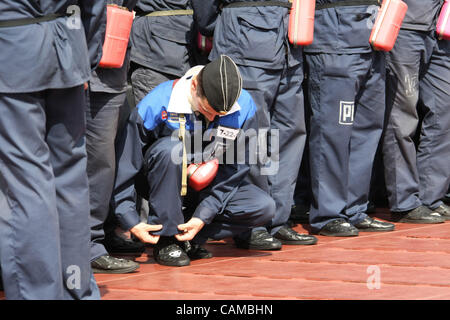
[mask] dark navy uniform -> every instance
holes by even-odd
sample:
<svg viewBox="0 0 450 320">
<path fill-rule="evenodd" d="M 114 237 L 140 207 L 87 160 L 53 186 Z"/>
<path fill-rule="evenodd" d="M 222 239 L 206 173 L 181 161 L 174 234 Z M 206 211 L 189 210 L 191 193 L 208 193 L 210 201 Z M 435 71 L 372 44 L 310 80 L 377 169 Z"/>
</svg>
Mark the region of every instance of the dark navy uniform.
<svg viewBox="0 0 450 320">
<path fill-rule="evenodd" d="M 189 68 L 195 65 L 191 47 L 194 38 L 193 25 L 192 9 L 188 0 L 139 0 L 136 6 L 136 17 L 134 21 L 131 36 L 132 50 L 131 48 L 132 73 L 131 77 L 134 94 L 137 103 L 151 90 L 162 82 L 179 78 L 185 74 Z"/>
<path fill-rule="evenodd" d="M 105 1 L 51 1 L 4 0 L 0 4 L 0 44 L 2 52 L 0 56 L 0 107 L 2 115 L 0 119 L 0 187 L 7 200 L 1 203 L 0 216 L 0 259 L 6 299 L 91 299 L 100 298 L 99 290 L 92 275 L 90 264 L 89 239 L 90 239 L 88 182 L 86 172 L 85 125 L 85 93 L 83 86 L 100 60 L 106 20 Z"/>
<path fill-rule="evenodd" d="M 345 1 L 318 1 L 316 3 L 314 42 L 304 49 L 308 68 L 308 91 L 311 108 L 311 129 L 309 142 L 312 192 L 313 196 L 310 212 L 310 222 L 314 231 L 318 231 L 331 221 L 341 219 L 356 225 L 365 219 L 373 160 L 382 131 L 385 106 L 385 66 L 383 53 L 375 52 L 368 43 L 371 29 L 378 8 L 376 1 L 369 1 L 365 4 L 358 5 L 350 4 Z"/>
<path fill-rule="evenodd" d="M 257 187 L 244 181 L 249 171 L 248 161 L 250 144 L 247 140 L 255 136 L 257 123 L 255 117 L 256 107 L 249 93 L 243 90 L 237 102 L 225 116 L 216 117 L 209 125 L 198 115 L 192 112 L 186 93 L 189 88 L 192 75 L 199 71 L 197 66 L 174 85 L 174 81 L 164 82 L 151 91 L 138 105 L 131 115 L 127 127 L 118 144 L 118 170 L 115 185 L 114 198 L 115 212 L 124 229 L 130 229 L 140 222 L 135 203 L 137 192 L 148 199 L 150 212 L 148 224 L 163 224 L 163 230 L 154 233 L 169 237 L 179 233 L 177 226 L 184 223 L 182 208 L 184 201 L 196 198 L 192 216 L 199 218 L 206 224 L 194 239 L 199 245 L 209 238 L 221 239 L 242 233 L 252 227 L 265 225 L 273 217 L 275 204 L 272 199 Z M 180 154 L 181 146 L 178 136 L 180 114 L 186 115 L 186 130 L 190 137 L 187 149 L 189 162 L 200 162 L 208 159 L 208 154 L 218 158 L 220 163 L 217 175 L 209 186 L 198 192 L 189 189 L 186 198 L 180 196 L 182 170 Z M 231 133 L 225 139 L 220 138 L 221 128 Z M 199 138 L 201 143 L 194 142 Z M 246 148 L 238 150 L 241 146 Z"/>
<path fill-rule="evenodd" d="M 289 2 L 284 0 L 274 5 L 266 5 L 233 7 L 241 2 L 230 0 L 193 0 L 194 14 L 201 33 L 207 36 L 214 36 L 213 48 L 208 59 L 213 60 L 221 54 L 225 54 L 231 57 L 239 67 L 243 80 L 243 88 L 250 92 L 258 107 L 258 123 L 261 140 L 259 146 L 259 166 L 252 166 L 251 177 L 253 182 L 269 193 L 275 201 L 277 209 L 274 219 L 268 226 L 268 230 L 273 236 L 288 220 L 293 202 L 293 195 L 306 138 L 303 93 L 301 85 L 303 78 L 303 69 L 302 48 L 290 45 L 287 38 L 288 32 Z M 245 4 L 250 4 L 255 1 L 246 1 Z"/>
<path fill-rule="evenodd" d="M 107 220 L 114 181 L 115 169 L 115 149 L 114 145 L 120 114 L 129 111 L 120 109 L 129 109 L 126 102 L 127 76 L 129 68 L 129 50 L 121 68 L 97 68 L 93 73 L 89 86 L 89 102 L 86 111 L 86 146 L 88 158 L 87 168 L 90 190 L 91 224 L 92 239 L 91 246 L 91 260 L 107 254 L 106 250 L 102 242 L 105 237 L 105 232 L 114 233 L 114 226 L 113 219 Z M 116 4 L 132 11 L 136 4 L 137 0 L 108 0 L 107 4 Z"/>
<path fill-rule="evenodd" d="M 450 40 L 438 40 L 435 30 L 438 15 L 444 1 L 440 0 L 405 0 L 409 8 L 394 47 L 387 55 L 388 72 L 387 81 L 387 105 L 390 115 L 384 138 L 383 149 L 386 185 L 391 212 L 398 212 L 410 210 L 422 205 L 434 209 L 442 204 L 441 200 L 447 190 L 450 180 Z M 417 148 L 415 137 L 419 136 Z"/>
</svg>

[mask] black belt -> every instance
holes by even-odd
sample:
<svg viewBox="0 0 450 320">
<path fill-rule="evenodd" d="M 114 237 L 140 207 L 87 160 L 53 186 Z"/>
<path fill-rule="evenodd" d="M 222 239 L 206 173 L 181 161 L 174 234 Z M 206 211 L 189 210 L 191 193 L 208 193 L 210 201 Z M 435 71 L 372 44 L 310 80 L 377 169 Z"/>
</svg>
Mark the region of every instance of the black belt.
<svg viewBox="0 0 450 320">
<path fill-rule="evenodd" d="M 380 6 L 381 1 L 377 0 L 350 0 L 348 1 L 342 1 L 331 3 L 324 4 L 316 6 L 316 10 L 318 10 L 336 7 L 345 6 L 352 6 L 367 5 L 365 6 L 371 5 L 375 5 Z"/>
<path fill-rule="evenodd" d="M 290 9 L 292 5 L 288 2 L 274 1 L 253 1 L 255 2 L 247 1 L 243 1 L 241 2 L 236 2 L 225 5 L 223 8 L 229 8 L 250 7 L 254 7 L 271 6 L 275 6 L 284 7 Z"/>
<path fill-rule="evenodd" d="M 50 14 L 45 16 L 32 18 L 26 18 L 20 19 L 6 20 L 0 21 L 0 28 L 9 27 L 14 27 L 28 25 L 43 22 L 51 21 L 63 16 L 65 16 L 65 14 Z"/>
</svg>

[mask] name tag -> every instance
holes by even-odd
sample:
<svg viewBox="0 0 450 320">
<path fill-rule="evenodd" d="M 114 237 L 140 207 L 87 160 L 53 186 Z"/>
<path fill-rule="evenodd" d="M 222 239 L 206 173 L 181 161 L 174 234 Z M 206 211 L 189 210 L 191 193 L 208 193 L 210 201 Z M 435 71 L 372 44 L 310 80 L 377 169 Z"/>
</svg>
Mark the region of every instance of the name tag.
<svg viewBox="0 0 450 320">
<path fill-rule="evenodd" d="M 235 140 L 239 132 L 239 129 L 231 128 L 222 126 L 218 126 L 217 129 L 217 137 L 221 137 L 222 138 L 231 140 Z"/>
</svg>

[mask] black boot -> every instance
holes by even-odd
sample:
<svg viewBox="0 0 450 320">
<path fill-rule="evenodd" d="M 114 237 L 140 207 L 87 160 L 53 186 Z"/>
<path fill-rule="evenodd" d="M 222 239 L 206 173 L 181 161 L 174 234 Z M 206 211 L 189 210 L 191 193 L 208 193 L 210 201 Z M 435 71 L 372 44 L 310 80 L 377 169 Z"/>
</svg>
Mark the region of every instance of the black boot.
<svg viewBox="0 0 450 320">
<path fill-rule="evenodd" d="M 153 250 L 153 255 L 156 262 L 162 265 L 169 266 L 188 266 L 190 263 L 190 259 L 184 250 L 183 244 L 179 242 L 173 237 L 165 237 L 161 236 L 156 246 L 155 244 Z"/>
<path fill-rule="evenodd" d="M 446 220 L 438 213 L 424 206 L 420 206 L 416 208 L 408 211 L 400 212 L 392 212 L 392 219 L 396 222 L 404 223 L 425 224 L 431 224 L 442 223 Z"/>
</svg>

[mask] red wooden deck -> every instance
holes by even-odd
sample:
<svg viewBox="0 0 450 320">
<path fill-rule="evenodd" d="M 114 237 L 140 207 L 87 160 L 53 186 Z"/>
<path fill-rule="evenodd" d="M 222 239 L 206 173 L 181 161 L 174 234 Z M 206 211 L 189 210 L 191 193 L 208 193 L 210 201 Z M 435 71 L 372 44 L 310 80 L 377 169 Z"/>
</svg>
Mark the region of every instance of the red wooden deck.
<svg viewBox="0 0 450 320">
<path fill-rule="evenodd" d="M 148 248 L 146 253 L 134 259 L 142 264 L 136 273 L 113 275 L 97 274 L 96 278 L 104 300 L 306 300 L 311 299 L 344 300 L 450 300 L 450 222 L 436 225 L 396 224 L 396 231 L 385 233 L 362 233 L 357 237 L 347 238 L 327 237 L 319 236 L 318 244 L 313 246 L 284 246 L 281 251 L 266 252 L 262 251 L 251 251 L 235 248 L 231 239 L 218 242 L 210 242 L 205 246 L 215 254 L 213 259 L 193 261 L 189 267 L 167 267 L 156 264 L 152 257 L 152 249 Z M 374 216 L 382 220 L 388 220 L 387 210 L 378 210 Z M 307 226 L 298 225 L 293 228 L 300 232 L 307 232 Z M 0 299 L 5 297 L 0 291 Z"/>
<path fill-rule="evenodd" d="M 167 267 L 156 264 L 152 257 L 150 247 L 144 255 L 135 259 L 142 264 L 136 273 L 117 275 L 96 274 L 103 299 L 132 300 L 275 300 L 320 299 L 379 300 L 401 300 L 408 299 L 435 300 L 450 299 L 450 222 L 436 225 L 396 224 L 396 231 L 385 233 L 360 233 L 359 237 L 345 238 L 319 236 L 318 244 L 313 246 L 284 246 L 281 251 L 266 252 L 262 251 L 251 251 L 235 248 L 232 239 L 219 242 L 210 242 L 205 246 L 215 254 L 212 259 L 193 261 L 189 267 Z M 374 216 L 382 220 L 388 220 L 387 210 L 378 210 Z M 300 232 L 307 232 L 307 226 L 297 225 L 294 229 Z"/>
</svg>

